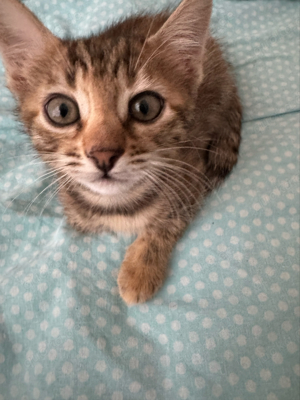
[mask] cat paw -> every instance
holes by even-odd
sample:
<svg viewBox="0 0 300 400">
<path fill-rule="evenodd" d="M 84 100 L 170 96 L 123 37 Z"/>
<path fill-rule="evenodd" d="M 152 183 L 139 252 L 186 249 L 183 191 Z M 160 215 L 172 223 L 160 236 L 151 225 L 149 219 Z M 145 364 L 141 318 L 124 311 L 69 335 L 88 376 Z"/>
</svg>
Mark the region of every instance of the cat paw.
<svg viewBox="0 0 300 400">
<path fill-rule="evenodd" d="M 118 282 L 119 290 L 120 295 L 127 305 L 131 305 L 145 302 L 146 301 L 153 297 L 153 296 L 161 286 L 163 281 L 163 274 L 154 274 L 152 270 L 157 268 L 150 269 L 149 267 L 140 265 L 137 267 L 133 267 L 126 262 L 123 262 L 118 278 Z"/>
</svg>

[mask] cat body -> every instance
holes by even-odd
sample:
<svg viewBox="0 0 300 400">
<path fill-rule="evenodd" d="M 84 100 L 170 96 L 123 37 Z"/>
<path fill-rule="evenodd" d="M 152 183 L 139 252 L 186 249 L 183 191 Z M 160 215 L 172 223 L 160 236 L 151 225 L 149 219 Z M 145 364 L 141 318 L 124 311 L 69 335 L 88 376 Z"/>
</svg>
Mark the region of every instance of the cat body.
<svg viewBox="0 0 300 400">
<path fill-rule="evenodd" d="M 209 24 L 212 0 L 184 0 L 174 12 L 131 17 L 111 27 L 104 32 L 87 38 L 61 40 L 52 35 L 27 8 L 16 0 L 4 0 L 0 5 L 0 49 L 6 66 L 8 86 L 17 99 L 20 117 L 35 147 L 45 162 L 57 172 L 60 187 L 59 196 L 69 223 L 82 232 L 121 232 L 137 234 L 137 238 L 128 249 L 120 270 L 118 281 L 121 297 L 129 304 L 146 301 L 157 291 L 164 281 L 172 249 L 201 205 L 206 195 L 223 180 L 237 162 L 241 127 L 241 108 L 235 85 L 218 43 L 209 34 Z M 23 27 L 15 23 L 18 19 L 24 21 Z"/>
</svg>

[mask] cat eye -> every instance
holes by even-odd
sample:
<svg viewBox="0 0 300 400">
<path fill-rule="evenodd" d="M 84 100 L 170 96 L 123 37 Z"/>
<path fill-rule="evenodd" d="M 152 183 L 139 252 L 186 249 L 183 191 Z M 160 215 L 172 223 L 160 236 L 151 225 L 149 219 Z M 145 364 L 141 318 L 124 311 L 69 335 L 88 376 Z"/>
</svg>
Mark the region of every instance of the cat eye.
<svg viewBox="0 0 300 400">
<path fill-rule="evenodd" d="M 151 122 L 155 120 L 160 114 L 162 110 L 164 105 L 164 101 L 162 97 L 158 93 L 149 91 L 144 92 L 140 93 L 135 96 L 130 100 L 129 105 L 129 112 L 132 117 L 136 120 L 140 122 Z"/>
<path fill-rule="evenodd" d="M 51 99 L 46 103 L 45 107 L 45 111 L 47 116 L 52 123 L 59 126 L 66 126 L 75 123 L 80 117 L 79 111 L 77 103 L 68 97 L 63 95 L 58 95 L 51 96 Z"/>
</svg>

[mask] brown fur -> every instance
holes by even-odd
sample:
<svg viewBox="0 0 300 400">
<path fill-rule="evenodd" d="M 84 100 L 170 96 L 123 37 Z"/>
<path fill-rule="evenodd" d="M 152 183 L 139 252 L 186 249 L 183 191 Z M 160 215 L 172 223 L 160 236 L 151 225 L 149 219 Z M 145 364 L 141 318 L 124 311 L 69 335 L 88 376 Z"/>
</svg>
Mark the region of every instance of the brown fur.
<svg viewBox="0 0 300 400">
<path fill-rule="evenodd" d="M 137 240 L 129 247 L 121 267 L 118 281 L 121 297 L 129 304 L 146 301 L 160 288 L 166 275 L 169 257 L 176 242 L 198 209 L 207 193 L 222 181 L 237 162 L 240 141 L 241 107 L 234 82 L 218 44 L 209 34 L 208 27 L 211 10 L 211 0 L 184 0 L 171 17 L 166 13 L 133 17 L 111 27 L 101 34 L 77 40 L 61 40 L 55 37 L 16 0 L 4 0 L 0 6 L 0 36 L 8 38 L 0 41 L 0 47 L 7 70 L 8 84 L 18 100 L 21 118 L 36 148 L 50 167 L 56 170 L 60 180 L 60 197 L 70 224 L 84 232 L 114 231 L 138 234 Z M 44 104 L 50 93 L 62 93 L 76 100 L 80 111 L 80 120 L 71 126 L 60 128 L 51 126 L 44 118 Z M 128 102 L 134 95 L 147 90 L 158 92 L 165 100 L 165 107 L 160 117 L 153 123 L 136 123 L 128 113 Z M 102 189 L 100 172 L 88 156 L 95 149 L 99 152 L 122 150 L 112 172 L 121 182 L 108 189 Z M 9 23 L 18 12 L 27 20 L 27 38 Z M 41 33 L 37 39 L 36 30 Z"/>
</svg>

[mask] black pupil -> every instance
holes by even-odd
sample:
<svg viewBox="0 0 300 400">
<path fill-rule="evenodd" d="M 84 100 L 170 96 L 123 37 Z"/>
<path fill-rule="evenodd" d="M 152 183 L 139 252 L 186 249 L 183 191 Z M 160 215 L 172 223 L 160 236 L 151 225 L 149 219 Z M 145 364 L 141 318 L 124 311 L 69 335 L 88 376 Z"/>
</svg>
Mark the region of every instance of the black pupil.
<svg viewBox="0 0 300 400">
<path fill-rule="evenodd" d="M 147 115 L 147 114 L 149 110 L 149 106 L 146 100 L 142 100 L 139 105 L 139 110 L 142 114 Z"/>
<path fill-rule="evenodd" d="M 63 117 L 63 118 L 67 116 L 69 109 L 68 111 L 68 106 L 64 103 L 62 103 L 59 107 L 59 109 L 61 117 Z"/>
</svg>

